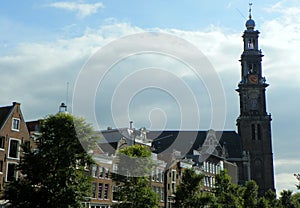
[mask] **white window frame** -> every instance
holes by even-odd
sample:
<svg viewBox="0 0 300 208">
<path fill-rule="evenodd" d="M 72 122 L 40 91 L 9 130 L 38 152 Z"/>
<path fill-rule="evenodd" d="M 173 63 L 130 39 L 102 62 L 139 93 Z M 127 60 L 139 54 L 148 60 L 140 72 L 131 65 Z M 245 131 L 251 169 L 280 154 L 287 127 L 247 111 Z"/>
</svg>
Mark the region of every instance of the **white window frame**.
<svg viewBox="0 0 300 208">
<path fill-rule="evenodd" d="M 19 121 L 22 121 L 18 118 L 12 118 L 12 124 L 11 129 L 14 131 L 20 131 L 20 126 L 21 122 Z M 14 121 L 18 121 L 18 128 L 14 128 Z"/>
<path fill-rule="evenodd" d="M 21 141 L 19 139 L 11 138 L 9 139 L 8 150 L 8 159 L 10 159 L 19 160 L 20 158 L 20 147 Z M 17 141 L 19 143 L 18 146 L 17 153 L 17 157 L 16 158 L 12 157 L 10 157 L 10 150 L 11 142 L 12 140 Z"/>
<path fill-rule="evenodd" d="M 18 165 L 18 163 L 14 162 L 7 162 L 6 165 L 6 172 L 5 181 L 8 182 L 10 182 L 7 180 L 8 176 L 8 168 L 9 164 L 13 164 Z M 18 177 L 18 172 L 19 171 L 15 170 L 15 177 L 16 181 Z"/>
</svg>

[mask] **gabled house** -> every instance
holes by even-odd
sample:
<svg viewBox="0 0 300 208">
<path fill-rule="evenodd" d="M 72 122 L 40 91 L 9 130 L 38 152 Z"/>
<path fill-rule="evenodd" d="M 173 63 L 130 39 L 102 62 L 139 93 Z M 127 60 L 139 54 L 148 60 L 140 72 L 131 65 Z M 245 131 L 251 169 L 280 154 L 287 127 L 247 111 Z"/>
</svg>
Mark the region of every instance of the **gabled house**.
<svg viewBox="0 0 300 208">
<path fill-rule="evenodd" d="M 21 145 L 25 145 L 26 147 L 30 147 L 30 139 L 28 130 L 20 107 L 20 103 L 13 102 L 11 106 L 0 107 L 0 192 L 2 196 L 4 189 L 6 183 L 15 180 L 20 175 L 16 169 L 22 155 L 22 150 Z"/>
</svg>

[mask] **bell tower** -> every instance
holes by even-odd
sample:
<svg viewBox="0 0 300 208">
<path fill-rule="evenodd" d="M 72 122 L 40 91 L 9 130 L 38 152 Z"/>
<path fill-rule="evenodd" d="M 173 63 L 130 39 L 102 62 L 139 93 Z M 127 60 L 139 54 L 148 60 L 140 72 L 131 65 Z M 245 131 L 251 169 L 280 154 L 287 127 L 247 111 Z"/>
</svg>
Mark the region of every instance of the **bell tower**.
<svg viewBox="0 0 300 208">
<path fill-rule="evenodd" d="M 274 181 L 273 160 L 271 131 L 271 115 L 267 113 L 266 106 L 266 97 L 265 93 L 268 86 L 262 72 L 262 67 L 261 63 L 263 55 L 258 44 L 259 31 L 254 29 L 256 26 L 251 14 L 251 5 L 250 3 L 249 18 L 246 22 L 246 29 L 243 35 L 243 52 L 241 56 L 241 80 L 238 86 L 237 92 L 239 93 L 240 103 L 240 114 L 237 121 L 238 132 L 242 140 L 243 149 L 250 157 L 250 168 L 249 175 L 246 177 L 256 181 L 259 186 L 259 193 L 262 194 L 270 189 L 274 190 Z"/>
</svg>

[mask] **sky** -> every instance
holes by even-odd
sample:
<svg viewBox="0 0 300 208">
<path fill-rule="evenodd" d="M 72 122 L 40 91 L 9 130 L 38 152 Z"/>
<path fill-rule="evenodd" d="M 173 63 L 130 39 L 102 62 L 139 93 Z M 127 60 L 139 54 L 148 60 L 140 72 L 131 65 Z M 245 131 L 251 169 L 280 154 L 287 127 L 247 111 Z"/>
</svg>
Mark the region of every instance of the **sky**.
<svg viewBox="0 0 300 208">
<path fill-rule="evenodd" d="M 94 99 L 92 103 L 86 102 L 86 108 L 91 110 L 97 119 L 97 128 L 104 129 L 109 126 L 118 128 L 127 126 L 132 119 L 136 128 L 144 126 L 148 129 L 194 129 L 197 121 L 200 130 L 212 128 L 213 110 L 221 115 L 225 130 L 236 130 L 236 119 L 239 114 L 239 99 L 236 90 L 240 77 L 240 58 L 243 48 L 242 35 L 245 28 L 245 22 L 248 18 L 249 2 L 244 0 L 213 0 L 204 2 L 195 0 L 181 1 L 160 0 L 144 1 L 89 0 L 67 1 L 34 0 L 20 1 L 1 1 L 0 14 L 0 69 L 1 73 L 0 106 L 10 105 L 14 101 L 20 102 L 24 116 L 27 121 L 43 118 L 47 115 L 56 113 L 61 102 L 66 102 L 71 113 L 79 92 L 81 97 L 93 92 Z M 264 76 L 270 85 L 267 89 L 267 111 L 272 114 L 272 130 L 276 185 L 277 193 L 284 189 L 290 189 L 296 191 L 294 173 L 300 172 L 300 154 L 298 150 L 300 142 L 299 123 L 300 113 L 298 109 L 300 85 L 300 65 L 298 58 L 300 43 L 300 2 L 296 0 L 273 0 L 259 1 L 252 1 L 252 16 L 256 23 L 256 27 L 260 32 L 259 45 L 264 55 L 262 64 Z M 92 67 L 93 60 L 104 61 L 109 58 L 109 50 L 121 51 L 118 46 L 120 40 L 126 40 L 131 45 L 130 50 L 140 47 L 154 47 L 150 43 L 137 45 L 129 36 L 136 38 L 143 32 L 164 34 L 158 47 L 166 47 L 172 40 L 178 43 L 185 40 L 186 54 L 180 54 L 179 59 L 162 53 L 153 53 L 131 54 L 126 58 L 117 61 L 102 78 L 93 77 L 93 73 L 85 80 L 83 91 L 76 91 L 85 72 Z M 194 45 L 211 65 L 212 69 L 216 74 L 213 86 L 222 85 L 216 98 L 213 94 L 210 80 L 196 79 L 190 67 L 180 60 L 180 56 L 184 56 L 193 50 Z M 98 79 L 99 83 L 91 90 L 93 78 Z M 132 95 L 127 97 L 130 88 Z"/>
</svg>

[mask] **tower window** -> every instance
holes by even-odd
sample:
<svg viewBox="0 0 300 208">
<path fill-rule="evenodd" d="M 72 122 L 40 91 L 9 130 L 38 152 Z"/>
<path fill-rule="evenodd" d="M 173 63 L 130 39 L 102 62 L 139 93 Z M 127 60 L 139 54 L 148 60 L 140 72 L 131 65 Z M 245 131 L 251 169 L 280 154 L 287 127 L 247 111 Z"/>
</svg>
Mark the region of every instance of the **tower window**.
<svg viewBox="0 0 300 208">
<path fill-rule="evenodd" d="M 261 140 L 261 127 L 259 123 L 257 126 L 257 134 L 258 140 Z"/>
<path fill-rule="evenodd" d="M 252 135 L 252 140 L 261 140 L 261 125 L 259 124 L 253 124 L 251 125 Z"/>
<path fill-rule="evenodd" d="M 256 66 L 256 64 L 252 63 L 248 63 L 248 67 L 246 68 L 248 68 L 248 72 L 251 74 L 253 74 L 257 73 Z"/>
<path fill-rule="evenodd" d="M 255 125 L 253 124 L 251 125 L 252 135 L 252 140 L 256 140 L 256 134 Z"/>
<path fill-rule="evenodd" d="M 248 49 L 254 49 L 254 40 L 253 39 L 249 39 L 248 43 L 247 47 L 248 45 Z"/>
</svg>

